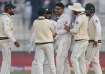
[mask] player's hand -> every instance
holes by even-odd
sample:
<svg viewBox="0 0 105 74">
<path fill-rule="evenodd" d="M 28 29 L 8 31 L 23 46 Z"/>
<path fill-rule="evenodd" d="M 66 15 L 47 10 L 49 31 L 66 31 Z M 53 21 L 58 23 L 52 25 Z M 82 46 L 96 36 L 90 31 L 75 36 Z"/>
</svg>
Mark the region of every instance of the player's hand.
<svg viewBox="0 0 105 74">
<path fill-rule="evenodd" d="M 98 47 L 98 41 L 94 41 L 93 46 L 94 47 Z"/>
<path fill-rule="evenodd" d="M 54 33 L 53 38 L 55 38 L 57 34 L 58 33 Z"/>
<path fill-rule="evenodd" d="M 64 29 L 68 32 L 70 32 L 70 27 L 65 24 L 64 25 Z"/>
<path fill-rule="evenodd" d="M 66 24 L 68 24 L 67 20 L 64 24 L 64 31 L 65 29 L 68 33 L 70 31 L 70 27 Z"/>
<path fill-rule="evenodd" d="M 20 47 L 20 45 L 17 41 L 15 43 L 14 41 L 14 45 L 17 47 Z"/>
</svg>

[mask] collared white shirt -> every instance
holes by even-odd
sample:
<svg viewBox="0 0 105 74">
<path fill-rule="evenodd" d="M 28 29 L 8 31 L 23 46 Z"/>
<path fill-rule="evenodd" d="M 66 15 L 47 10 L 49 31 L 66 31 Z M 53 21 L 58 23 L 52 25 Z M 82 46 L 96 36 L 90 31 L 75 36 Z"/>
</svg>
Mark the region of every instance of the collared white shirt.
<svg viewBox="0 0 105 74">
<path fill-rule="evenodd" d="M 14 43 L 16 40 L 13 34 L 13 22 L 11 16 L 7 13 L 3 13 L 1 16 L 1 22 L 3 26 L 3 28 L 4 36 L 1 37 L 4 37 L 6 36 L 9 37 Z"/>
<path fill-rule="evenodd" d="M 70 26 L 70 16 L 69 16 L 66 14 L 62 14 L 57 21 L 56 30 L 58 35 L 62 35 L 67 33 L 68 32 L 64 29 L 64 25 Z"/>
<path fill-rule="evenodd" d="M 89 23 L 89 33 L 90 41 L 92 39 L 96 41 L 101 40 L 101 24 L 99 19 L 95 14 L 90 18 Z"/>
</svg>

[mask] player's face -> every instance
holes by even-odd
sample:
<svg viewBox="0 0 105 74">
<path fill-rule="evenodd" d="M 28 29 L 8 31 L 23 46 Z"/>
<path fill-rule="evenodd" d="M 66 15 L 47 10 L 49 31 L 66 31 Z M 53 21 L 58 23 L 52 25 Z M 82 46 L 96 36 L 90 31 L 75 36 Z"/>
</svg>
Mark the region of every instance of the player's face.
<svg viewBox="0 0 105 74">
<path fill-rule="evenodd" d="M 14 15 L 15 13 L 15 9 L 13 8 L 9 9 L 8 10 L 10 15 Z"/>
<path fill-rule="evenodd" d="M 86 14 L 87 16 L 91 16 L 91 14 L 87 13 Z"/>
<path fill-rule="evenodd" d="M 71 12 L 75 15 L 78 15 L 79 12 L 73 11 Z"/>
<path fill-rule="evenodd" d="M 93 13 L 87 13 L 86 11 L 86 15 L 90 17 L 91 17 L 95 14 Z"/>
<path fill-rule="evenodd" d="M 59 16 L 64 12 L 64 9 L 58 6 L 56 6 L 55 9 L 55 13 L 58 17 Z"/>
</svg>

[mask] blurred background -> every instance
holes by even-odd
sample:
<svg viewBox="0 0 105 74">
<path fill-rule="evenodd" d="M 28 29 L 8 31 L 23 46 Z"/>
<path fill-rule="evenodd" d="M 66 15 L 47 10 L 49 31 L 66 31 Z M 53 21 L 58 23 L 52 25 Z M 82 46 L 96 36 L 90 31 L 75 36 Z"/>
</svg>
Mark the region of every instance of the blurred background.
<svg viewBox="0 0 105 74">
<path fill-rule="evenodd" d="M 102 67 L 103 67 L 104 70 L 105 68 L 105 61 L 104 63 L 105 59 L 105 0 L 0 0 L 0 14 L 3 10 L 3 8 L 5 4 L 11 2 L 15 4 L 16 6 L 16 14 L 17 15 L 13 16 L 14 24 L 15 31 L 14 33 L 16 37 L 20 42 L 21 43 L 21 47 L 19 48 L 15 48 L 13 45 L 12 52 L 12 64 L 14 68 L 21 70 L 21 69 L 25 69 L 27 70 L 31 68 L 31 63 L 33 58 L 34 52 L 29 53 L 26 51 L 30 51 L 32 48 L 32 47 L 29 41 L 30 39 L 30 34 L 33 21 L 38 17 L 38 11 L 40 7 L 47 7 L 48 9 L 53 11 L 53 9 L 55 5 L 57 2 L 61 2 L 66 6 L 71 4 L 75 2 L 79 2 L 80 3 L 84 6 L 85 4 L 89 2 L 93 3 L 96 7 L 96 13 L 99 17 L 102 25 L 102 44 L 103 42 L 102 46 L 100 59 Z M 1 64 L 2 57 L 1 52 L 0 55 L 0 62 Z"/>
</svg>

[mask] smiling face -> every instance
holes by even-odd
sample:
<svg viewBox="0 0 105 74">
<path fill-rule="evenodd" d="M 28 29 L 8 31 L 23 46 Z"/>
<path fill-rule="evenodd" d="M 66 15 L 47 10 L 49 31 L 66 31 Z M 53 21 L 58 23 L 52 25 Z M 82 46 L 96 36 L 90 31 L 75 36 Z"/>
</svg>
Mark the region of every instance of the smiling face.
<svg viewBox="0 0 105 74">
<path fill-rule="evenodd" d="M 56 15 L 57 16 L 61 16 L 64 12 L 64 7 L 63 3 L 57 3 L 54 10 Z"/>
<path fill-rule="evenodd" d="M 60 7 L 61 6 L 56 6 L 55 9 L 55 13 L 58 17 L 59 16 L 64 12 L 64 8 Z"/>
<path fill-rule="evenodd" d="M 10 8 L 9 10 L 8 8 L 8 11 L 10 15 L 14 15 L 15 13 L 15 9 L 14 8 Z"/>
<path fill-rule="evenodd" d="M 4 10 L 6 11 L 5 12 L 11 15 L 14 15 L 15 13 L 15 8 L 8 8 Z"/>
<path fill-rule="evenodd" d="M 95 11 L 95 6 L 91 3 L 87 3 L 85 6 L 85 11 L 86 15 L 90 17 L 94 15 Z"/>
</svg>

